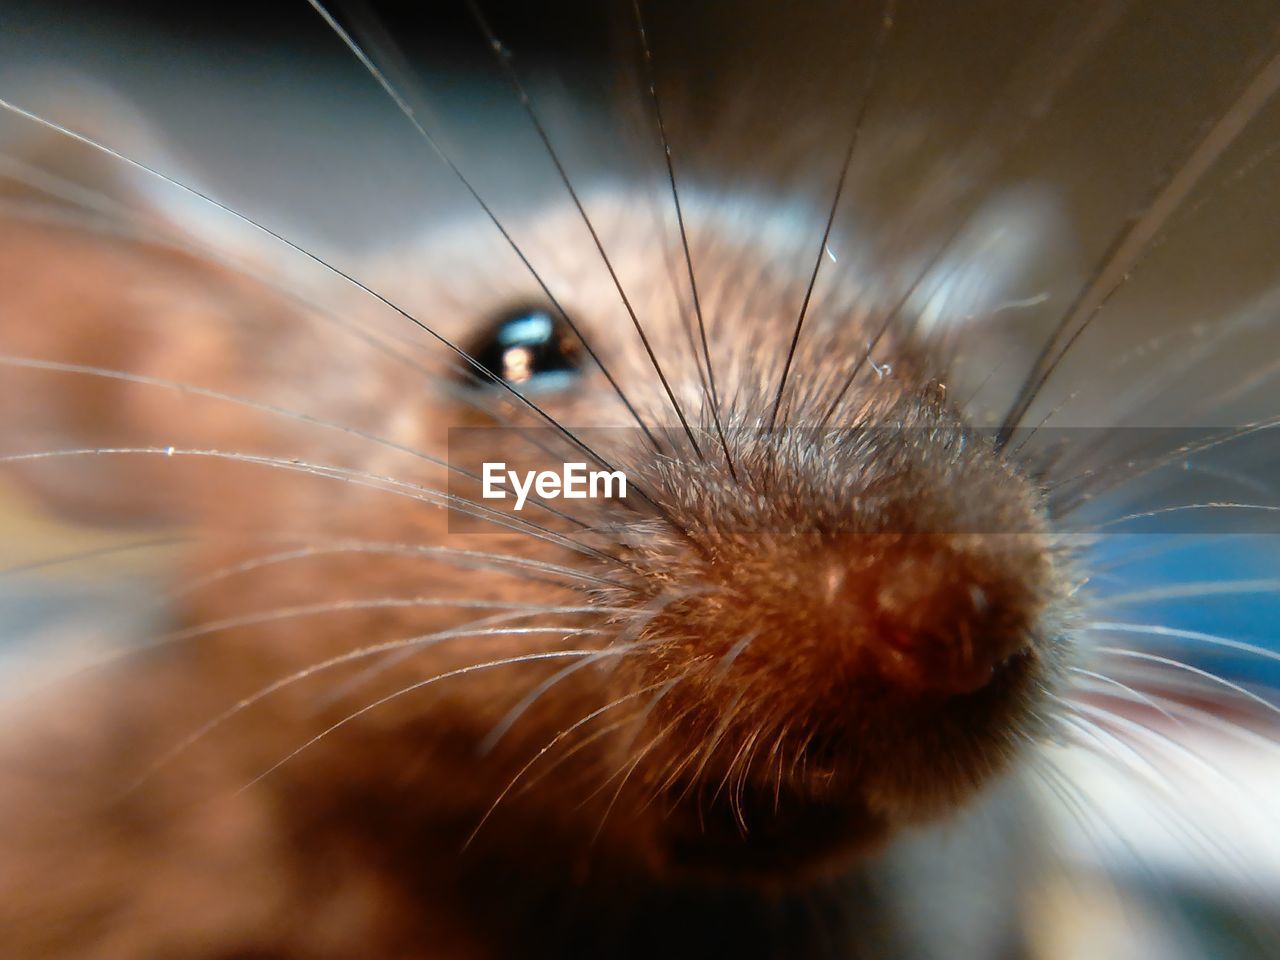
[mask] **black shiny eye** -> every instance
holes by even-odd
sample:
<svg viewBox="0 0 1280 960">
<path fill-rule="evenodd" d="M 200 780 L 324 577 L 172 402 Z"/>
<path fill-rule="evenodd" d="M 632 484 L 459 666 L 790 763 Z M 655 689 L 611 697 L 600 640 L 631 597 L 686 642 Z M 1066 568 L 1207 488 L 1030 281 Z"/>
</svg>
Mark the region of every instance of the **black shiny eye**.
<svg viewBox="0 0 1280 960">
<path fill-rule="evenodd" d="M 581 371 L 583 353 L 580 341 L 564 320 L 543 309 L 529 309 L 509 312 L 472 343 L 467 352 L 485 369 L 515 387 L 529 391 L 542 391 L 563 389 L 574 381 Z M 469 379 L 477 386 L 494 385 L 472 368 Z"/>
</svg>

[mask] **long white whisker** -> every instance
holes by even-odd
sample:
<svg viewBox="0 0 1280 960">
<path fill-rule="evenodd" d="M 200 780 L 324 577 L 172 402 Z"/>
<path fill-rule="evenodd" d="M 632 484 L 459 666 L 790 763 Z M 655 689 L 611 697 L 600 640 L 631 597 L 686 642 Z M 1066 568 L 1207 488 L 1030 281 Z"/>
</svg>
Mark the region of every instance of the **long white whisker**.
<svg viewBox="0 0 1280 960">
<path fill-rule="evenodd" d="M 1093 621 L 1086 625 L 1089 630 L 1167 637 L 1177 639 L 1198 641 L 1215 646 L 1251 654 L 1280 663 L 1280 653 L 1260 646 L 1229 638 L 1197 631 L 1179 629 L 1156 624 L 1144 624 L 1104 621 Z"/>
<path fill-rule="evenodd" d="M 438 546 L 420 545 L 403 542 L 353 541 L 335 541 L 318 544 L 310 543 L 304 546 L 253 557 L 190 579 L 169 594 L 171 598 L 180 597 L 222 580 L 277 564 L 331 555 L 361 554 L 419 556 L 463 566 L 472 565 L 482 569 L 492 569 L 515 575 L 543 573 L 550 578 L 562 578 L 570 581 L 629 590 L 634 589 L 624 582 L 594 575 L 558 564 L 511 555 Z"/>
<path fill-rule="evenodd" d="M 1118 689 L 1123 692 L 1126 698 L 1143 704 L 1158 712 L 1172 723 L 1176 725 L 1181 725 L 1179 721 L 1163 707 L 1150 697 L 1140 691 L 1113 678 L 1097 672 L 1074 666 L 1069 668 L 1070 672 L 1103 685 Z"/>
<path fill-rule="evenodd" d="M 239 221 L 272 238 L 373 298 L 417 327 L 468 365 L 480 376 L 508 393 L 597 463 L 611 471 L 616 469 L 572 432 L 504 379 L 493 373 L 451 341 L 386 297 L 351 275 L 329 263 L 316 254 L 210 196 L 102 143 L 0 98 L 0 108 L 101 153 L 127 166 L 159 179 L 185 193 L 213 206 Z M 636 494 L 657 508 L 648 494 L 637 486 Z"/>
<path fill-rule="evenodd" d="M 525 764 L 502 790 L 486 811 L 463 845 L 463 850 L 467 849 L 504 799 L 534 765 L 560 742 L 601 715 L 619 706 L 656 689 L 664 684 L 656 683 L 631 692 L 589 713 L 561 731 L 551 740 L 544 744 L 532 758 Z"/>
<path fill-rule="evenodd" d="M 1151 518 L 1164 515 L 1215 510 L 1235 510 L 1280 513 L 1280 505 L 1276 505 L 1221 501 L 1177 505 L 1128 514 L 1108 520 L 1086 528 L 1087 532 L 1095 532 L 1133 520 Z"/>
<path fill-rule="evenodd" d="M 150 764 L 125 792 L 133 792 L 150 780 L 162 769 L 205 737 L 239 714 L 277 692 L 324 671 L 389 652 L 410 649 L 421 650 L 445 640 L 494 636 L 523 636 L 563 634 L 567 637 L 594 633 L 591 629 L 556 627 L 496 627 L 501 621 L 520 619 L 520 614 L 484 618 L 459 627 L 370 645 L 317 662 L 280 678 L 244 697 L 194 730 Z"/>
<path fill-rule="evenodd" d="M 452 509 L 470 516 L 616 564 L 621 561 L 569 537 L 528 521 L 518 520 L 501 512 L 482 507 L 467 499 L 388 476 L 327 464 L 314 463 L 298 459 L 207 449 L 169 447 L 105 447 L 50 450 L 0 456 L 0 463 L 16 463 L 76 457 L 103 456 L 146 456 L 210 458 L 249 464 L 336 480 L 417 501 L 434 507 Z"/>
<path fill-rule="evenodd" d="M 1134 592 L 1097 597 L 1095 601 L 1098 606 L 1144 603 L 1154 601 L 1184 599 L 1207 596 L 1270 593 L 1280 590 L 1280 579 L 1272 578 L 1245 579 L 1195 582 L 1177 584 L 1167 587 L 1152 588 Z"/>
<path fill-rule="evenodd" d="M 270 609 L 205 623 L 169 633 L 162 639 L 161 643 L 176 643 L 219 632 L 338 612 L 385 609 L 447 608 L 485 610 L 520 610 L 526 615 L 549 614 L 579 614 L 624 612 L 626 608 L 579 605 L 575 606 L 563 606 L 479 600 L 465 600 L 435 597 L 379 597 L 341 600 Z"/>
<path fill-rule="evenodd" d="M 560 682 L 593 662 L 589 659 L 572 664 L 557 672 L 533 689 L 503 716 L 480 744 L 479 751 L 482 755 L 490 752 L 526 711 L 545 693 Z M 615 643 L 625 645 L 649 624 L 656 615 L 681 596 L 672 595 L 661 598 L 656 602 L 634 612 L 639 614 L 616 639 Z"/>
<path fill-rule="evenodd" d="M 326 737 L 362 716 L 392 701 L 444 680 L 505 666 L 554 660 L 578 656 L 593 656 L 600 652 L 596 650 L 562 650 L 509 657 L 471 665 L 442 673 L 406 686 L 369 704 L 326 728 L 246 783 L 238 792 L 245 792 Z M 621 655 L 630 651 L 614 650 L 613 655 Z"/>
<path fill-rule="evenodd" d="M 1280 707 L 1246 688 L 1211 672 L 1174 659 L 1138 651 L 1106 646 L 1092 647 L 1094 651 L 1113 656 L 1144 661 L 1174 668 L 1202 678 L 1221 686 L 1251 701 L 1280 716 Z"/>
</svg>

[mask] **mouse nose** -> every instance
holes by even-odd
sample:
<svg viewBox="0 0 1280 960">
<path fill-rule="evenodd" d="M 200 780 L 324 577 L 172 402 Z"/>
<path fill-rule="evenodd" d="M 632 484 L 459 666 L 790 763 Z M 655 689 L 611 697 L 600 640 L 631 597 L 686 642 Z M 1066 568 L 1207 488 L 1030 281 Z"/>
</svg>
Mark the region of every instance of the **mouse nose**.
<svg viewBox="0 0 1280 960">
<path fill-rule="evenodd" d="M 1003 665 L 1028 650 L 1033 612 L 1039 605 L 1026 575 L 1035 560 L 1034 551 L 1019 544 L 1016 535 L 967 537 L 919 535 L 895 538 L 888 544 L 861 545 L 856 563 L 834 563 L 827 576 L 827 603 L 852 626 L 849 631 L 864 666 L 876 672 L 882 680 L 903 693 L 971 694 L 989 684 Z"/>
</svg>

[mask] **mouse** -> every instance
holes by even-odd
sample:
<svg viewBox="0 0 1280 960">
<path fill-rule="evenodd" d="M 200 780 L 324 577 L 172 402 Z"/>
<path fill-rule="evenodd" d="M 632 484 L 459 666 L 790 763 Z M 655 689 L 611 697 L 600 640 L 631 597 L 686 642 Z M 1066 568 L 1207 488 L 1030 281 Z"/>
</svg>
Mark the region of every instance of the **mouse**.
<svg viewBox="0 0 1280 960">
<path fill-rule="evenodd" d="M 826 207 L 778 207 L 764 189 L 724 193 L 668 166 L 651 184 L 566 184 L 566 196 L 523 213 L 498 217 L 438 144 L 477 204 L 432 223 L 409 244 L 342 267 L 249 220 L 259 246 L 227 257 L 188 219 L 150 200 L 152 180 L 212 213 L 247 219 L 182 177 L 5 100 L 48 143 L 106 171 L 85 200 L 40 153 L 13 182 L 0 222 L 0 349 L 6 478 L 46 510 L 79 523 L 180 530 L 156 631 L 11 705 L 0 751 L 0 926 L 12 957 L 344 958 L 662 957 L 1032 957 L 1023 899 L 1045 856 L 1044 825 L 1027 782 L 1042 750 L 1073 735 L 1067 700 L 1085 662 L 1087 555 L 1057 497 L 1074 464 L 1028 452 L 1017 431 L 1049 365 L 1032 360 L 1003 424 L 977 423 L 951 380 L 957 327 L 883 291 L 830 253 L 858 248 Z M 395 95 L 363 42 L 315 2 L 326 23 Z M 640 223 L 656 189 L 677 220 Z M 295 284 L 281 257 L 321 279 Z"/>
</svg>

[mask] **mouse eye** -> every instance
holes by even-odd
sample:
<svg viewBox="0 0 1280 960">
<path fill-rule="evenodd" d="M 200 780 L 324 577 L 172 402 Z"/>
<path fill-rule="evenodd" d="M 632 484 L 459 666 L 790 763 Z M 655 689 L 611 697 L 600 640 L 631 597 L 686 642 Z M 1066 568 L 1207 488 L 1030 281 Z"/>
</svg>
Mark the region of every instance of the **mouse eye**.
<svg viewBox="0 0 1280 960">
<path fill-rule="evenodd" d="M 467 352 L 484 368 L 513 386 L 536 391 L 563 389 L 574 381 L 581 371 L 583 353 L 580 341 L 565 321 L 542 309 L 529 309 L 507 313 L 473 342 Z M 475 371 L 469 370 L 471 381 L 478 386 L 492 385 Z"/>
</svg>

